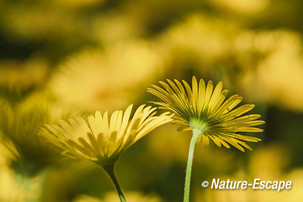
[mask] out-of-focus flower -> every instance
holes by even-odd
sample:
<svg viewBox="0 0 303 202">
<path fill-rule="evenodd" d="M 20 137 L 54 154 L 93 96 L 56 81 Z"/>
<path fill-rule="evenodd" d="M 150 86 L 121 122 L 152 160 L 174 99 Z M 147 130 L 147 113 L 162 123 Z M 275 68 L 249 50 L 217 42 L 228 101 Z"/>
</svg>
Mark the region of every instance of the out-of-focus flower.
<svg viewBox="0 0 303 202">
<path fill-rule="evenodd" d="M 41 192 L 41 187 L 39 183 L 42 179 L 40 177 L 28 178 L 20 177 L 19 173 L 14 172 L 11 168 L 13 162 L 19 162 L 22 160 L 20 155 L 14 145 L 11 141 L 0 136 L 0 185 L 1 189 L 0 196 L 0 201 L 18 201 L 37 200 Z"/>
<path fill-rule="evenodd" d="M 243 93 L 249 100 L 276 104 L 295 111 L 303 111 L 303 90 L 301 87 L 303 84 L 303 62 L 302 57 L 303 51 L 302 46 L 302 42 L 299 35 L 293 32 L 282 30 L 277 31 L 255 32 L 247 31 L 239 34 L 235 42 L 235 47 L 237 52 L 248 53 L 256 52 L 262 57 L 255 63 L 255 71 L 250 70 L 245 72 L 238 79 L 238 85 L 242 87 Z"/>
<path fill-rule="evenodd" d="M 70 8 L 80 8 L 94 6 L 101 4 L 105 1 L 103 0 L 53 0 L 54 3 L 58 5 L 61 5 L 66 6 Z"/>
<path fill-rule="evenodd" d="M 2 164 L 7 165 L 9 166 L 12 162 L 16 162 L 16 161 L 20 160 L 20 155 L 18 152 L 18 151 L 12 141 L 8 139 L 2 139 L 4 138 L 0 130 L 0 142 L 1 140 L 0 148 L 1 154 L 0 167 L 1 165 Z"/>
<path fill-rule="evenodd" d="M 42 86 L 45 82 L 47 76 L 48 66 L 47 62 L 40 58 L 33 58 L 24 62 L 10 61 L 0 62 L 0 96 L 10 101 L 10 102 L 14 102 L 22 100 L 36 89 Z"/>
<path fill-rule="evenodd" d="M 0 169 L 0 184 L 1 188 L 0 197 L 0 201 L 24 201 L 26 193 L 25 192 L 16 181 L 15 174 L 8 166 L 2 166 L 1 164 Z"/>
<path fill-rule="evenodd" d="M 128 199 L 128 201 L 135 202 L 159 202 L 163 201 L 161 198 L 155 195 L 151 194 L 143 194 L 139 192 L 126 192 L 126 195 Z M 104 201 L 105 202 L 118 202 L 118 200 L 114 197 L 114 193 L 109 193 L 105 196 Z"/>
<path fill-rule="evenodd" d="M 144 195 L 138 192 L 126 192 L 126 195 L 128 199 L 128 201 L 135 202 L 160 202 L 164 200 L 161 200 L 158 196 L 152 195 Z M 90 196 L 84 195 L 80 195 L 72 202 L 118 202 L 120 201 L 116 198 L 116 194 L 113 192 L 109 192 L 109 194 L 108 192 L 103 200 L 101 200 Z"/>
<path fill-rule="evenodd" d="M 107 47 L 112 47 L 119 43 L 122 44 L 126 42 L 127 41 L 133 41 L 137 39 L 140 35 L 142 31 L 141 29 L 142 29 L 138 24 L 138 22 L 130 18 L 130 16 L 121 15 L 121 13 L 110 13 L 110 14 L 99 16 L 93 21 L 92 32 L 92 37 L 93 37 L 103 45 Z"/>
<path fill-rule="evenodd" d="M 46 103 L 40 105 L 36 103 L 42 99 L 31 102 L 24 101 L 20 103 L 13 105 L 10 104 L 4 100 L 0 100 L 0 109 L 2 113 L 0 117 L 0 133 L 2 141 L 1 143 L 3 147 L 5 147 L 10 154 L 11 158 L 8 159 L 10 167 L 13 168 L 16 173 L 28 177 L 34 177 L 45 168 L 52 165 L 58 161 L 59 153 L 55 151 L 53 147 L 46 143 L 43 138 L 38 135 L 39 130 L 45 122 L 51 122 L 50 113 L 48 113 L 48 108 L 41 106 Z"/>
<path fill-rule="evenodd" d="M 63 37 L 68 41 L 68 35 L 76 32 L 81 32 L 81 23 L 74 23 L 77 19 L 73 12 L 70 10 L 60 8 L 60 6 L 52 5 L 48 2 L 37 4 L 33 3 L 29 10 L 28 5 L 20 2 L 20 4 L 13 6 L 7 6 L 7 9 L 4 11 L 5 15 L 3 15 L 4 20 L 5 32 L 9 33 L 14 36 L 20 37 L 22 39 L 45 39 L 49 41 L 57 42 L 59 39 L 57 38 L 57 41 L 53 41 L 56 37 Z M 79 38 L 83 37 L 84 33 Z"/>
<path fill-rule="evenodd" d="M 22 62 L 13 61 L 1 62 L 0 65 L 0 85 L 3 86 L 13 86 L 24 87 L 36 85 L 40 85 L 46 77 L 48 65 L 46 61 L 40 58 L 33 58 L 25 62 L 21 63 Z"/>
<path fill-rule="evenodd" d="M 200 78 L 199 85 L 195 77 L 192 78 L 192 89 L 187 82 L 183 81 L 183 85 L 177 80 L 174 82 L 167 80 L 168 84 L 160 81 L 162 88 L 155 85 L 147 90 L 159 98 L 164 102 L 153 102 L 156 104 L 174 113 L 174 122 L 183 126 L 179 129 L 184 131 L 189 130 L 197 131 L 202 137 L 203 143 L 207 145 L 209 144 L 209 139 L 213 140 L 216 145 L 220 147 L 222 145 L 230 149 L 228 143 L 240 150 L 244 151 L 243 146 L 251 150 L 251 148 L 243 141 L 256 142 L 260 141 L 259 138 L 237 134 L 239 132 L 262 132 L 262 129 L 254 127 L 265 123 L 263 122 L 265 121 L 257 120 L 261 115 L 254 114 L 243 116 L 241 116 L 255 107 L 251 104 L 246 104 L 234 109 L 242 100 L 243 98 L 238 95 L 234 95 L 225 101 L 228 91 L 226 90 L 222 90 L 223 86 L 221 81 L 214 89 L 212 81 L 209 81 L 206 86 L 203 79 Z"/>
<path fill-rule="evenodd" d="M 244 0 L 240 1 L 236 0 L 227 1 L 221 0 L 216 0 L 214 1 L 209 1 L 213 4 L 218 7 L 226 9 L 239 14 L 250 15 L 254 15 L 259 13 L 268 7 L 270 2 L 269 0 Z"/>
<path fill-rule="evenodd" d="M 250 159 L 248 166 L 249 166 L 250 174 L 252 176 L 256 176 L 262 179 L 269 179 L 282 178 L 284 173 L 283 173 L 288 164 L 290 159 L 288 157 L 288 151 L 283 147 L 279 145 L 268 145 L 265 147 L 260 148 L 257 150 L 255 150 Z"/>
<path fill-rule="evenodd" d="M 72 201 L 74 202 L 104 202 L 101 200 L 90 196 L 84 195 L 80 195 L 76 197 L 77 198 Z M 115 193 L 113 198 L 116 199 Z"/>
<path fill-rule="evenodd" d="M 106 166 L 114 163 L 118 159 L 122 152 L 151 131 L 159 126 L 169 122 L 171 117 L 166 113 L 154 117 L 156 108 L 146 107 L 142 105 L 136 110 L 132 120 L 130 117 L 132 109 L 132 104 L 126 110 L 124 115 L 122 111 L 114 111 L 109 118 L 108 111 L 102 116 L 98 110 L 94 115 L 89 116 L 87 121 L 80 117 L 74 119 L 70 119 L 68 122 L 60 120 L 58 125 L 47 125 L 46 128 L 40 133 L 54 144 L 63 149 L 65 155 L 72 158 L 86 159 L 94 162 L 102 166 Z"/>
<path fill-rule="evenodd" d="M 104 52 L 96 51 L 87 51 L 76 56 L 66 65 L 62 66 L 61 71 L 53 77 L 50 87 L 59 100 L 66 104 L 95 111 L 96 109 L 103 110 L 111 110 L 127 106 L 129 102 L 134 104 L 142 93 L 136 93 L 138 90 L 138 86 L 148 85 L 148 81 L 151 81 L 157 73 L 162 72 L 156 67 L 161 67 L 157 64 L 159 63 L 158 56 L 148 44 L 143 42 L 130 42 L 112 47 Z"/>
<path fill-rule="evenodd" d="M 264 60 L 259 66 L 258 74 L 263 91 L 264 90 L 263 94 L 267 95 L 268 101 L 279 104 L 291 109 L 296 110 L 303 111 L 303 58 L 302 60 L 303 53 L 302 42 L 299 36 L 295 34 L 286 32 L 276 32 L 266 36 L 271 38 L 271 43 L 274 47 L 274 50 L 271 55 Z"/>
<path fill-rule="evenodd" d="M 167 31 L 163 33 L 157 42 L 157 47 L 165 61 L 164 66 L 172 69 L 177 73 L 182 74 L 179 72 L 185 71 L 189 68 L 194 68 L 196 71 L 201 72 L 205 75 L 211 75 L 213 71 L 212 67 L 230 54 L 231 42 L 233 38 L 239 30 L 239 25 L 234 22 L 228 22 L 224 21 L 219 18 L 212 18 L 210 21 L 208 17 L 201 15 L 191 15 L 184 20 L 168 29 Z"/>
</svg>

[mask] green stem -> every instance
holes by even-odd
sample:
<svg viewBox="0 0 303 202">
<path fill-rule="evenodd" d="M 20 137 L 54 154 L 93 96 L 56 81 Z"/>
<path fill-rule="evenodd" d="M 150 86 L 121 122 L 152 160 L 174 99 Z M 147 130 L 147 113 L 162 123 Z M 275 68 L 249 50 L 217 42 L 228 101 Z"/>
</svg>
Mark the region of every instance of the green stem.
<svg viewBox="0 0 303 202">
<path fill-rule="evenodd" d="M 188 158 L 186 170 L 185 182 L 184 191 L 184 202 L 189 202 L 190 189 L 190 185 L 191 177 L 192 167 L 194 152 L 196 142 L 198 138 L 202 133 L 201 130 L 193 130 L 193 135 L 190 144 Z"/>
<path fill-rule="evenodd" d="M 121 202 L 126 202 L 126 200 L 121 187 L 119 183 L 119 182 L 116 177 L 114 167 L 115 169 L 114 163 L 113 165 L 105 166 L 103 166 L 103 168 L 109 176 L 114 184 L 119 196 Z"/>
</svg>

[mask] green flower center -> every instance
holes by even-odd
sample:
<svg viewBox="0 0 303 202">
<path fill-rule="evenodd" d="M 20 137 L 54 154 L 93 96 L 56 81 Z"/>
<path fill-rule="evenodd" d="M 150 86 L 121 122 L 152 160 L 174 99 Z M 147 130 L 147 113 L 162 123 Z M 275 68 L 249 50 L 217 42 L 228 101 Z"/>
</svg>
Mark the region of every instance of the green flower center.
<svg viewBox="0 0 303 202">
<path fill-rule="evenodd" d="M 209 126 L 207 122 L 197 118 L 191 118 L 189 124 L 190 122 L 190 127 L 194 130 L 201 131 L 201 133 L 203 133 L 209 129 Z"/>
</svg>

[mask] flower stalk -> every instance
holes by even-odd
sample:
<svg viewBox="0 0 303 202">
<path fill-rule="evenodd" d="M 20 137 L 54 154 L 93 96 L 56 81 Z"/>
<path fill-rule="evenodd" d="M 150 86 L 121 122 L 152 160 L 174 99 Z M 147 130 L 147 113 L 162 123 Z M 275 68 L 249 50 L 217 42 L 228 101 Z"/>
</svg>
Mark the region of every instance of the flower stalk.
<svg viewBox="0 0 303 202">
<path fill-rule="evenodd" d="M 193 159 L 195 146 L 198 138 L 202 135 L 203 131 L 198 129 L 194 129 L 196 130 L 193 130 L 193 135 L 190 144 L 188 156 L 186 171 L 185 176 L 184 194 L 184 202 L 189 202 L 190 190 L 191 175 L 192 169 Z"/>
<path fill-rule="evenodd" d="M 111 179 L 116 189 L 119 196 L 121 202 L 126 202 L 126 201 L 123 191 L 117 178 L 115 174 L 115 164 L 111 164 L 111 165 L 102 166 L 102 167 L 104 170 L 108 175 Z"/>
</svg>

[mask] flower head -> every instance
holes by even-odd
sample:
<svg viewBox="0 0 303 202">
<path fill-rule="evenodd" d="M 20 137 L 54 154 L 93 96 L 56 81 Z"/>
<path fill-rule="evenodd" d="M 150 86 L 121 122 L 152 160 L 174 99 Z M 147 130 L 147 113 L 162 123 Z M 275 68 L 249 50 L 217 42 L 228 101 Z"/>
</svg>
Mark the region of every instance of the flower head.
<svg viewBox="0 0 303 202">
<path fill-rule="evenodd" d="M 102 115 L 98 110 L 95 114 L 88 117 L 87 121 L 80 117 L 68 121 L 60 120 L 58 125 L 48 125 L 42 130 L 41 134 L 63 150 L 64 155 L 72 158 L 85 159 L 90 160 L 102 166 L 111 165 L 119 158 L 120 154 L 141 138 L 159 126 L 171 121 L 171 116 L 165 113 L 155 117 L 155 109 L 157 108 L 146 107 L 142 105 L 137 109 L 131 120 L 132 104 L 124 111 L 124 115 L 122 111 L 114 111 L 111 116 L 106 112 Z"/>
<path fill-rule="evenodd" d="M 262 129 L 254 127 L 265 123 L 261 120 L 256 120 L 261 117 L 258 114 L 242 115 L 254 108 L 254 104 L 246 104 L 234 109 L 242 100 L 243 98 L 238 95 L 232 95 L 229 99 L 225 100 L 229 90 L 222 90 L 223 86 L 222 82 L 217 83 L 215 89 L 211 80 L 206 85 L 203 79 L 200 79 L 199 84 L 194 76 L 192 82 L 192 87 L 190 87 L 188 83 L 183 80 L 183 84 L 177 80 L 167 80 L 167 83 L 160 81 L 161 87 L 154 85 L 147 90 L 162 100 L 164 102 L 153 102 L 156 104 L 161 106 L 161 108 L 166 109 L 174 113 L 174 122 L 183 126 L 179 129 L 183 131 L 188 130 L 195 130 L 200 132 L 203 143 L 208 145 L 210 138 L 218 147 L 224 146 L 230 148 L 229 144 L 244 152 L 243 147 L 251 149 L 244 141 L 253 142 L 257 142 L 261 140 L 259 138 L 238 134 L 238 132 L 262 132 Z"/>
<path fill-rule="evenodd" d="M 28 98 L 20 103 L 11 104 L 6 100 L 0 98 L 0 109 L 1 113 L 0 118 L 0 152 L 6 156 L 8 165 L 17 173 L 24 177 L 33 177 L 39 174 L 41 171 L 49 166 L 58 162 L 60 154 L 49 145 L 38 135 L 40 128 L 46 121 L 50 121 L 50 114 L 47 108 L 36 102 L 35 104 L 28 102 Z M 5 148 L 4 152 L 1 147 Z"/>
</svg>

